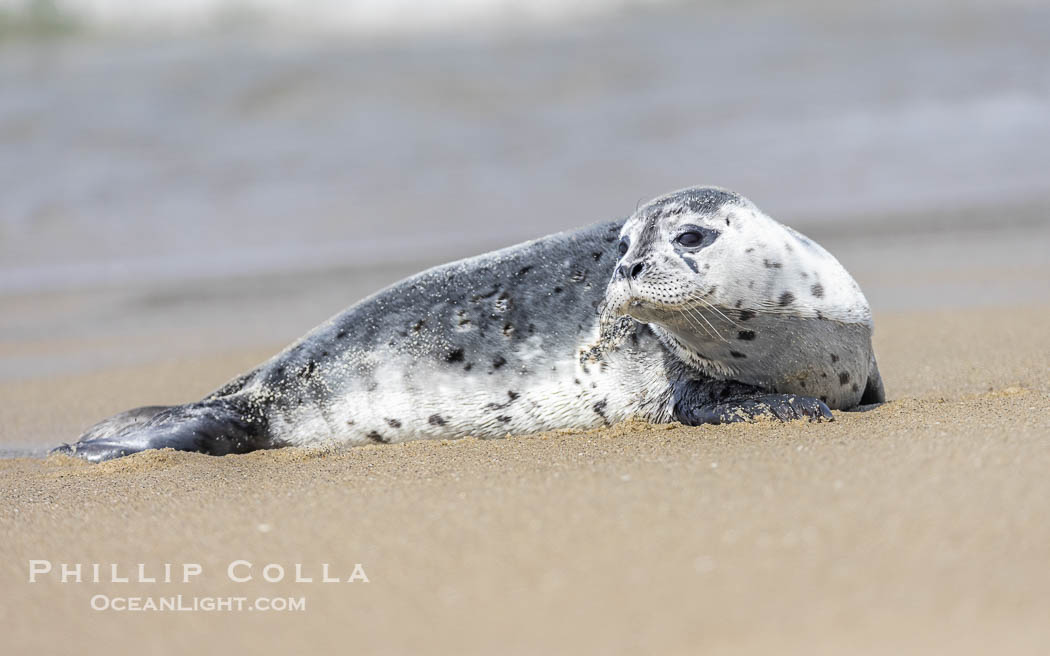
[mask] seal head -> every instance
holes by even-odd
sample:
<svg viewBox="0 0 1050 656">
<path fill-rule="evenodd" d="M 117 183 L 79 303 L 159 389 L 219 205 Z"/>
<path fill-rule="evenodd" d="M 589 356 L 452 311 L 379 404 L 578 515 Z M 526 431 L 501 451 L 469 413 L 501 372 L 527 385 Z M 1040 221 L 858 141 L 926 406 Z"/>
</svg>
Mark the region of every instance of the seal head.
<svg viewBox="0 0 1050 656">
<path fill-rule="evenodd" d="M 814 395 L 815 388 L 831 407 L 849 407 L 858 403 L 874 362 L 870 347 L 872 321 L 869 305 L 856 282 L 833 256 L 809 238 L 763 214 L 749 199 L 718 187 L 695 187 L 660 196 L 637 210 L 623 225 L 618 244 L 619 259 L 607 287 L 603 321 L 625 315 L 647 324 L 680 359 L 703 373 L 717 378 L 731 379 L 781 392 Z"/>
</svg>

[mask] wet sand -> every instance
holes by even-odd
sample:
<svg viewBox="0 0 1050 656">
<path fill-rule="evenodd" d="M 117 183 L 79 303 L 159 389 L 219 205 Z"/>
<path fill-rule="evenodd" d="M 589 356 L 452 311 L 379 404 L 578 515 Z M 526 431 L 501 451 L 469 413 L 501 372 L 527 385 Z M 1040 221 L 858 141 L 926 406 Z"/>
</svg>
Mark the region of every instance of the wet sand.
<svg viewBox="0 0 1050 656">
<path fill-rule="evenodd" d="M 9 653 L 50 653 L 76 644 L 80 653 L 112 653 L 114 643 L 150 646 L 154 654 L 239 645 L 264 652 L 329 648 L 359 652 L 558 653 L 901 653 L 1044 653 L 1050 645 L 1050 523 L 1050 306 L 883 313 L 877 316 L 876 346 L 891 402 L 867 413 L 837 413 L 834 424 L 761 424 L 698 428 L 632 425 L 585 433 L 367 447 L 337 451 L 282 450 L 221 458 L 171 452 L 146 453 L 96 466 L 63 457 L 0 460 L 0 586 L 0 616 Z M 60 430 L 139 402 L 177 400 L 271 352 L 259 350 L 4 385 L 5 419 L 28 431 Z M 305 596 L 305 612 L 124 612 L 91 610 L 90 599 L 96 596 Z M 73 563 L 117 563 L 125 572 L 144 562 L 153 574 L 166 563 L 199 563 L 204 572 L 190 583 L 59 583 L 55 575 L 28 584 L 28 559 Z M 361 562 L 369 583 L 266 583 L 259 580 L 267 562 L 319 578 L 322 562 L 344 579 Z M 254 563 L 253 582 L 230 583 L 225 568 L 240 558 Z M 54 404 L 56 394 L 76 404 Z"/>
</svg>

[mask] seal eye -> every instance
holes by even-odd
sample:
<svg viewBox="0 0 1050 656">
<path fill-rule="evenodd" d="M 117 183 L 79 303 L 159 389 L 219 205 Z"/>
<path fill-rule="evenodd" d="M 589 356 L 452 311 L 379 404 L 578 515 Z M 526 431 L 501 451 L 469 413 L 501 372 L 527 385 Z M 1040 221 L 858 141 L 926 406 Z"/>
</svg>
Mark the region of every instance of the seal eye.
<svg viewBox="0 0 1050 656">
<path fill-rule="evenodd" d="M 675 241 L 679 244 L 685 247 L 695 247 L 700 245 L 704 241 L 704 236 L 700 232 L 694 231 L 686 231 L 676 237 Z"/>
<path fill-rule="evenodd" d="M 622 256 L 626 254 L 628 250 L 628 244 L 626 239 L 624 239 L 619 242 L 618 249 L 619 255 Z"/>
</svg>

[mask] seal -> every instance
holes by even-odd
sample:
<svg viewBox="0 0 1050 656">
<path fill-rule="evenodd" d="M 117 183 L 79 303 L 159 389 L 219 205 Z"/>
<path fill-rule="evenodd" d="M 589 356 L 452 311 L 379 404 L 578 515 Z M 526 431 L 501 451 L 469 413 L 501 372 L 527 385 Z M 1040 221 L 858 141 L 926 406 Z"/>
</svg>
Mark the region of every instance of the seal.
<svg viewBox="0 0 1050 656">
<path fill-rule="evenodd" d="M 350 445 L 470 436 L 492 438 L 557 429 L 590 429 L 634 418 L 657 422 L 677 421 L 692 425 L 753 420 L 757 418 L 833 420 L 832 411 L 885 400 L 871 344 L 872 322 L 869 306 L 858 285 L 832 255 L 811 240 L 769 218 L 744 197 L 713 186 L 677 191 L 653 200 L 626 219 L 562 233 L 424 271 L 351 306 L 258 367 L 230 381 L 200 401 L 171 407 L 154 406 L 125 411 L 90 428 L 76 443 L 53 450 L 96 462 L 158 447 L 220 455 L 287 446 Z"/>
</svg>

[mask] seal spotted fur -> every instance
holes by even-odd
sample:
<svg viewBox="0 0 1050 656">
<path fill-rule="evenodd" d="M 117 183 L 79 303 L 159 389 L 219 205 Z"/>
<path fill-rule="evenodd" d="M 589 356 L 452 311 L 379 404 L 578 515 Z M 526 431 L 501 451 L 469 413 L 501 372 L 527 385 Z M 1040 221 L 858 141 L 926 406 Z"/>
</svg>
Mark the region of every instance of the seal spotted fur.
<svg viewBox="0 0 1050 656">
<path fill-rule="evenodd" d="M 365 299 L 326 322 L 259 367 L 236 378 L 198 402 L 172 407 L 151 406 L 121 413 L 89 429 L 77 443 L 54 450 L 98 461 L 149 449 L 170 448 L 219 455 L 292 445 L 359 444 L 470 436 L 486 438 L 564 428 L 591 428 L 634 418 L 695 424 L 746 420 L 757 417 L 832 419 L 830 410 L 884 399 L 870 342 L 871 316 L 863 294 L 837 261 L 813 242 L 764 216 L 745 198 L 718 188 L 694 188 L 657 198 L 624 221 L 591 226 L 430 269 Z"/>
<path fill-rule="evenodd" d="M 607 291 L 606 312 L 625 314 L 650 325 L 662 342 L 680 359 L 713 378 L 729 379 L 768 390 L 817 398 L 832 408 L 844 409 L 885 399 L 871 344 L 872 320 L 869 306 L 857 283 L 831 254 L 810 239 L 766 216 L 744 197 L 718 188 L 693 188 L 662 196 L 641 208 L 624 224 L 618 249 L 622 258 Z"/>
</svg>

